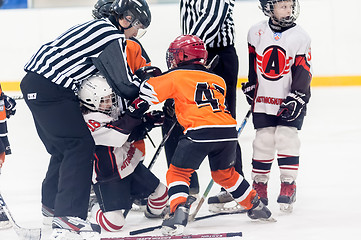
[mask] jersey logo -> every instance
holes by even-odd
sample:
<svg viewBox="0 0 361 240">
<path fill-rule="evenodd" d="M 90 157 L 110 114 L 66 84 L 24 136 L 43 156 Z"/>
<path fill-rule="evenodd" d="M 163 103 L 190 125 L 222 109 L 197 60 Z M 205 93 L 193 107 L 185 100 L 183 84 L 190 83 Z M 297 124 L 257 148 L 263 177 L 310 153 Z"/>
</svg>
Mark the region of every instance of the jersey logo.
<svg viewBox="0 0 361 240">
<path fill-rule="evenodd" d="M 277 41 L 281 38 L 282 34 L 283 33 L 277 32 L 275 32 L 274 35 L 274 39 Z"/>
<path fill-rule="evenodd" d="M 286 74 L 290 72 L 290 61 L 292 60 L 292 56 L 287 59 L 286 58 L 286 51 L 282 48 L 279 46 L 272 45 L 265 49 L 263 53 L 263 57 L 257 54 L 257 62 L 258 68 L 261 72 L 263 77 L 268 80 L 272 81 L 276 81 L 280 79 Z"/>
</svg>

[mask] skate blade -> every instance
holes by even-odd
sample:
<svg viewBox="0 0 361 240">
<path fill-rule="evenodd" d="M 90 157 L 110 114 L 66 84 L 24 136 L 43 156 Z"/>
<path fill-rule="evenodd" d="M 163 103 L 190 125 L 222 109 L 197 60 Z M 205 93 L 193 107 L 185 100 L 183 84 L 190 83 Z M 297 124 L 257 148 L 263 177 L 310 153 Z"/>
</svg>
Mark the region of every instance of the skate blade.
<svg viewBox="0 0 361 240">
<path fill-rule="evenodd" d="M 174 225 L 175 228 L 170 227 L 166 226 L 162 226 L 161 231 L 163 235 L 168 236 L 180 235 L 183 234 L 184 230 L 184 226 L 182 225 Z"/>
<path fill-rule="evenodd" d="M 11 223 L 8 221 L 0 221 L 0 230 L 3 229 L 7 229 L 12 227 Z"/>
<path fill-rule="evenodd" d="M 283 212 L 287 213 L 291 213 L 293 210 L 293 204 L 280 203 L 280 210 Z"/>
<path fill-rule="evenodd" d="M 209 204 L 209 212 L 216 213 L 246 213 L 247 211 L 239 205 L 238 204 L 234 206 L 223 206 L 226 204 L 221 203 L 219 204 Z"/>
</svg>

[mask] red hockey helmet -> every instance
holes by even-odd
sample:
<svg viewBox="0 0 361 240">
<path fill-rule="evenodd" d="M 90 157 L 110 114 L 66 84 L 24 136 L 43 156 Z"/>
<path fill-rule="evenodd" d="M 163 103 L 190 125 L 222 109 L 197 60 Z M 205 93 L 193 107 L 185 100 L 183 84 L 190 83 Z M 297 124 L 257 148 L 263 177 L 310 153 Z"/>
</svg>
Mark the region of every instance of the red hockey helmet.
<svg viewBox="0 0 361 240">
<path fill-rule="evenodd" d="M 168 69 L 173 68 L 178 66 L 182 63 L 192 63 L 205 64 L 208 54 L 207 50 L 205 48 L 204 42 L 198 37 L 194 35 L 181 35 L 174 40 L 170 45 L 167 51 L 166 57 Z"/>
</svg>

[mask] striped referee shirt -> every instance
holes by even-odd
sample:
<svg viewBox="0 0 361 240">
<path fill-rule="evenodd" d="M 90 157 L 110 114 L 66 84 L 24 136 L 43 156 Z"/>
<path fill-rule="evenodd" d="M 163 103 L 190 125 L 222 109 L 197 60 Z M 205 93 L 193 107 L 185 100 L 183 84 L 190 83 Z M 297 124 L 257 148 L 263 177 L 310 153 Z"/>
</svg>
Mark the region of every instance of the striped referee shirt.
<svg viewBox="0 0 361 240">
<path fill-rule="evenodd" d="M 53 41 L 43 45 L 32 57 L 28 63 L 24 67 L 25 71 L 30 71 L 43 76 L 54 83 L 77 92 L 81 82 L 98 71 L 92 62 L 91 57 L 97 57 L 113 40 L 118 40 L 122 53 L 124 60 L 125 65 L 119 67 L 127 72 L 129 82 L 133 82 L 133 75 L 130 69 L 126 64 L 126 40 L 124 35 L 107 19 L 99 19 L 89 21 L 85 23 L 74 26 Z"/>
<path fill-rule="evenodd" d="M 183 34 L 197 35 L 199 37 L 205 42 L 207 48 L 224 47 L 234 44 L 234 34 L 235 36 L 233 17 L 233 11 L 235 3 L 235 0 L 181 0 L 180 5 L 181 26 Z"/>
</svg>

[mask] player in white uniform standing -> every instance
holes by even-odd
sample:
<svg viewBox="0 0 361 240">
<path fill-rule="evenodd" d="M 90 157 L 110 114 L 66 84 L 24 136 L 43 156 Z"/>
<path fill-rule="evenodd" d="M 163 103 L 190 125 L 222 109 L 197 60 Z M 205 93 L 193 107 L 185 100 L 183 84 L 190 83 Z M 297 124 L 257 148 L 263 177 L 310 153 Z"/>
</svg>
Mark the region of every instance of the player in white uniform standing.
<svg viewBox="0 0 361 240">
<path fill-rule="evenodd" d="M 253 121 L 256 134 L 253 144 L 252 175 L 253 187 L 258 193 L 261 199 L 266 205 L 268 204 L 267 187 L 272 163 L 276 154 L 280 171 L 281 189 L 277 201 L 280 205 L 281 210 L 291 212 L 296 198 L 296 180 L 299 166 L 300 144 L 298 133 L 302 126 L 304 117 L 306 113 L 306 106 L 310 98 L 310 84 L 312 76 L 311 67 L 311 56 L 310 37 L 301 27 L 294 22 L 299 14 L 299 5 L 298 0 L 260 0 L 261 8 L 264 14 L 269 17 L 268 21 L 261 22 L 251 27 L 248 34 L 249 61 L 249 71 L 248 82 L 241 87 L 247 98 L 248 103 L 252 105 Z"/>
</svg>

